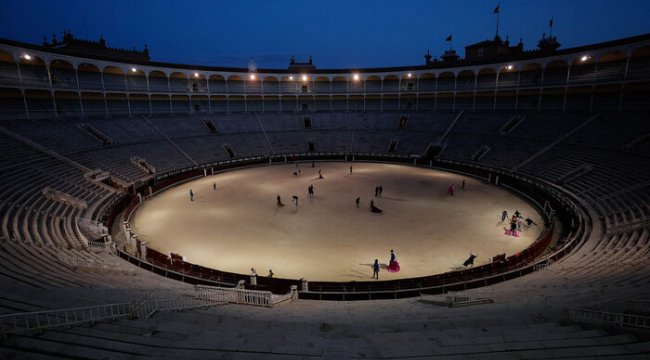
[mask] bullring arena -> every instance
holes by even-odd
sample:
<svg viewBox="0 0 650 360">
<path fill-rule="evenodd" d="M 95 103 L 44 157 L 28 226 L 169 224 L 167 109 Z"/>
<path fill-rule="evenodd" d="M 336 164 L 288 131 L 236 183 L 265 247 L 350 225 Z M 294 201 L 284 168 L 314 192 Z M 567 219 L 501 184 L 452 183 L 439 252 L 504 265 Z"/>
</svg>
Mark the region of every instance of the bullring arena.
<svg viewBox="0 0 650 360">
<path fill-rule="evenodd" d="M 457 270 L 471 253 L 481 255 L 475 261 L 476 265 L 486 264 L 491 256 L 505 253 L 514 254 L 528 247 L 542 232 L 544 221 L 532 206 L 504 189 L 486 185 L 479 181 L 440 171 L 385 164 L 319 162 L 315 168 L 308 162 L 227 172 L 193 181 L 169 189 L 143 203 L 131 219 L 131 227 L 152 249 L 184 255 L 187 261 L 218 269 L 245 274 L 252 267 L 265 276 L 271 268 L 278 277 L 328 281 L 368 280 L 372 273 L 371 266 L 374 258 L 381 258 L 381 265 L 387 266 L 391 248 L 399 253 L 400 273 L 381 272 L 382 279 L 417 277 Z M 512 215 L 517 210 L 534 220 L 540 226 L 524 227 L 520 237 L 506 236 L 504 228 L 510 228 L 509 221 L 500 221 L 504 208 Z M 369 211 L 370 200 L 384 212 L 378 215 Z M 447 193 L 448 184 L 455 184 L 454 197 Z M 381 196 L 375 196 L 374 191 L 378 185 L 385 189 Z M 285 206 L 276 205 L 276 195 L 281 195 Z M 308 196 L 307 189 L 312 184 L 315 189 L 313 197 Z M 294 193 L 300 197 L 296 208 L 291 198 Z M 357 197 L 362 199 L 358 208 L 354 203 Z M 194 201 L 190 201 L 189 189 L 194 193 Z M 300 176 L 292 175 L 300 169 Z M 461 190 L 463 179 L 467 185 Z"/>
<path fill-rule="evenodd" d="M 151 60 L 149 51 L 108 47 L 104 38 L 86 41 L 66 29 L 61 40 L 47 38 L 39 45 L 0 38 L 0 358 L 8 359 L 416 359 L 649 359 L 650 350 L 650 84 L 650 33 L 562 49 L 555 35 L 543 35 L 534 50 L 512 45 L 498 36 L 469 46 L 463 59 L 451 48 L 436 59 L 427 50 L 423 64 L 375 68 L 320 69 L 317 59 L 288 59 L 290 67 L 273 69 L 163 63 Z M 505 234 L 517 209 L 521 214 L 517 237 Z M 390 249 L 395 251 L 400 272 L 389 272 Z M 373 259 L 380 263 L 379 279 L 371 279 Z"/>
</svg>

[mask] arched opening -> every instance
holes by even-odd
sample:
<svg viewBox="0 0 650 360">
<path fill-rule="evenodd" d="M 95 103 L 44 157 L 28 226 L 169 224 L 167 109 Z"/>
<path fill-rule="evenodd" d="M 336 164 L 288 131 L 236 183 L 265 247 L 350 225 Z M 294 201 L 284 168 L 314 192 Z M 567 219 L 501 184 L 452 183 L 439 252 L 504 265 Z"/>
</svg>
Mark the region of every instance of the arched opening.
<svg viewBox="0 0 650 360">
<path fill-rule="evenodd" d="M 451 92 L 441 92 L 443 93 L 438 93 L 436 97 L 436 109 L 439 110 L 444 110 L 449 111 L 453 110 L 454 106 L 454 94 Z"/>
<path fill-rule="evenodd" d="M 228 101 L 226 96 L 224 95 L 216 95 L 214 96 L 210 96 L 210 103 L 212 111 L 212 112 L 221 113 L 226 113 L 228 109 Z"/>
<path fill-rule="evenodd" d="M 333 95 L 331 99 L 331 107 L 332 111 L 347 111 L 347 100 L 346 96 L 340 95 Z"/>
<path fill-rule="evenodd" d="M 85 116 L 101 115 L 106 115 L 106 111 L 104 99 L 104 94 L 97 92 L 81 92 L 81 100 L 83 105 Z"/>
<path fill-rule="evenodd" d="M 174 72 L 170 74 L 169 80 L 170 92 L 173 93 L 185 93 L 190 91 L 190 89 L 187 76 L 183 73 L 179 72 Z M 175 106 L 173 106 L 173 110 L 175 111 Z"/>
<path fill-rule="evenodd" d="M 591 93 L 591 87 L 587 86 L 580 86 L 578 87 L 569 87 L 567 91 L 566 107 L 565 110 L 574 111 L 588 111 L 590 107 Z"/>
<path fill-rule="evenodd" d="M 172 105 L 172 109 L 173 113 L 189 113 L 191 110 L 190 104 L 190 100 L 189 96 L 185 95 L 172 95 L 171 98 Z"/>
<path fill-rule="evenodd" d="M 474 93 L 471 91 L 460 91 L 456 93 L 455 100 L 455 110 L 473 110 L 474 106 Z"/>
<path fill-rule="evenodd" d="M 207 80 L 203 74 L 198 72 L 193 72 L 188 80 L 189 88 L 192 93 L 203 93 L 207 92 Z"/>
<path fill-rule="evenodd" d="M 557 60 L 547 64 L 544 70 L 544 86 L 555 85 L 563 85 L 566 83 L 567 77 L 568 66 L 566 62 L 561 60 Z"/>
<path fill-rule="evenodd" d="M 498 91 L 496 95 L 496 104 L 495 108 L 498 110 L 514 110 L 516 103 L 516 91 L 512 90 L 507 90 L 503 91 Z"/>
<path fill-rule="evenodd" d="M 226 89 L 226 82 L 224 77 L 220 75 L 211 75 L 209 78 L 209 83 L 210 93 L 215 94 L 224 94 L 227 92 Z"/>
<path fill-rule="evenodd" d="M 330 82 L 329 78 L 320 76 L 318 76 L 314 79 L 313 86 L 314 92 L 318 94 L 329 94 L 330 92 Z"/>
<path fill-rule="evenodd" d="M 469 90 L 474 90 L 475 86 L 475 75 L 473 71 L 468 70 L 464 70 L 459 73 L 457 79 L 456 91 Z"/>
<path fill-rule="evenodd" d="M 413 75 L 412 73 L 406 73 L 402 75 L 401 80 L 401 86 L 400 91 L 403 92 L 413 92 L 417 90 L 417 83 L 416 79 Z"/>
<path fill-rule="evenodd" d="M 169 93 L 168 82 L 166 74 L 161 71 L 155 70 L 150 72 L 148 77 L 149 81 L 149 87 L 151 92 L 165 93 Z"/>
<path fill-rule="evenodd" d="M 260 76 L 250 76 L 246 78 L 246 93 L 253 94 L 261 94 L 262 92 L 262 80 Z"/>
<path fill-rule="evenodd" d="M 151 109 L 152 113 L 167 114 L 171 113 L 170 104 L 170 99 L 168 95 L 164 94 L 152 94 L 150 98 L 151 104 Z"/>
<path fill-rule="evenodd" d="M 346 78 L 341 76 L 337 76 L 332 79 L 331 84 L 331 92 L 334 93 L 347 93 L 347 80 Z"/>
<path fill-rule="evenodd" d="M 235 75 L 231 75 L 233 76 L 228 77 L 227 82 L 228 93 L 232 94 L 243 93 L 245 92 L 245 87 L 244 80 L 242 77 Z M 243 100 L 243 96 L 241 99 Z M 231 107 L 231 111 L 233 110 Z"/>
<path fill-rule="evenodd" d="M 564 94 L 564 89 L 559 87 L 557 88 L 544 88 L 542 92 L 542 97 L 540 109 L 543 110 L 563 110 Z"/>
<path fill-rule="evenodd" d="M 382 96 L 382 105 L 383 111 L 398 111 L 399 101 L 399 97 L 395 94 L 388 94 Z"/>
<path fill-rule="evenodd" d="M 144 94 L 129 94 L 128 98 L 130 109 L 132 114 L 149 114 L 149 97 Z"/>
<path fill-rule="evenodd" d="M 0 50 L 0 82 L 6 86 L 19 86 L 20 82 L 18 74 L 18 68 L 14 58 L 10 53 Z"/>
<path fill-rule="evenodd" d="M 0 119 L 22 119 L 26 117 L 25 106 L 22 94 L 20 90 L 13 88 L 0 88 Z"/>
<path fill-rule="evenodd" d="M 529 63 L 524 65 L 521 69 L 519 73 L 519 84 L 520 88 L 531 87 L 539 87 L 542 75 L 542 68 L 540 64 L 534 63 Z"/>
<path fill-rule="evenodd" d="M 642 82 L 638 83 L 634 83 L 626 84 L 623 95 L 623 108 L 626 110 L 637 110 L 646 111 L 650 110 L 650 103 L 647 98 L 650 98 L 650 83 L 646 82 Z"/>
<path fill-rule="evenodd" d="M 246 101 L 247 111 L 252 112 L 261 112 L 264 110 L 262 97 L 258 95 L 254 95 L 252 96 L 248 96 L 246 97 Z"/>
<path fill-rule="evenodd" d="M 630 57 L 627 74 L 627 79 L 647 79 L 648 75 L 650 71 L 650 46 L 645 46 L 635 50 Z"/>
<path fill-rule="evenodd" d="M 622 81 L 625 73 L 625 66 L 627 61 L 627 57 L 625 53 L 618 51 L 614 51 L 602 55 L 598 60 L 596 76 L 596 81 Z"/>
<path fill-rule="evenodd" d="M 418 90 L 421 92 L 434 92 L 436 88 L 436 79 L 434 74 L 430 73 L 425 73 L 420 76 L 418 83 Z"/>
<path fill-rule="evenodd" d="M 133 68 L 126 74 L 127 80 L 127 87 L 128 91 L 135 92 L 148 92 L 147 80 L 144 71 L 139 69 Z"/>
<path fill-rule="evenodd" d="M 385 93 L 394 92 L 398 92 L 399 90 L 399 80 L 398 76 L 394 75 L 388 75 L 384 77 L 383 82 L 383 92 Z"/>
<path fill-rule="evenodd" d="M 125 74 L 120 68 L 112 66 L 108 66 L 103 69 L 103 73 L 104 85 L 105 90 L 118 91 L 126 91 L 126 85 Z"/>
<path fill-rule="evenodd" d="M 126 94 L 120 93 L 106 93 L 106 104 L 108 111 L 109 115 L 129 115 L 129 107 L 128 100 Z"/>
<path fill-rule="evenodd" d="M 519 70 L 512 65 L 507 65 L 500 68 L 498 76 L 498 86 L 501 90 L 501 88 L 515 88 L 518 86 Z"/>
<path fill-rule="evenodd" d="M 313 111 L 314 109 L 313 101 L 313 97 L 309 96 L 298 96 L 298 111 Z"/>
<path fill-rule="evenodd" d="M 57 112 L 59 115 L 70 116 L 81 116 L 81 105 L 78 94 L 72 91 L 56 91 L 54 94 L 56 105 Z"/>
<path fill-rule="evenodd" d="M 49 78 L 46 63 L 38 57 L 32 56 L 28 59 L 23 55 L 19 60 L 20 71 L 23 85 L 27 87 L 49 87 Z"/>
<path fill-rule="evenodd" d="M 494 109 L 494 105 L 495 96 L 494 92 L 490 91 L 478 91 L 475 96 L 473 108 L 476 110 L 490 111 Z"/>
<path fill-rule="evenodd" d="M 592 108 L 592 111 L 611 110 L 618 110 L 620 97 L 622 89 L 620 84 L 608 84 L 606 85 L 597 86 L 594 91 L 594 96 Z"/>
<path fill-rule="evenodd" d="M 570 72 L 569 81 L 571 83 L 590 83 L 594 81 L 596 69 L 596 59 L 592 57 L 586 58 L 588 59 L 580 58 L 576 59 L 572 64 Z"/>
<path fill-rule="evenodd" d="M 263 83 L 264 93 L 267 94 L 275 94 L 279 93 L 280 89 L 279 82 L 278 78 L 272 76 L 268 76 L 263 79 Z"/>
<path fill-rule="evenodd" d="M 330 111 L 330 97 L 326 95 L 317 95 L 314 100 L 315 106 L 315 111 Z"/>
<path fill-rule="evenodd" d="M 191 98 L 191 103 L 192 107 L 191 111 L 197 113 L 205 113 L 209 112 L 210 107 L 209 106 L 209 99 L 207 95 L 192 95 Z"/>
<path fill-rule="evenodd" d="M 348 87 L 348 92 L 351 93 L 362 93 L 364 92 L 364 88 L 365 80 L 363 76 L 358 74 L 355 74 L 355 76 L 351 78 Z"/>
<path fill-rule="evenodd" d="M 267 112 L 279 112 L 280 110 L 280 97 L 276 95 L 273 95 L 269 96 L 264 96 L 263 103 L 264 101 L 264 111 Z M 279 90 L 279 81 L 275 81 L 276 86 L 278 86 L 277 90 Z M 265 83 L 265 93 L 266 91 L 266 81 Z"/>
<path fill-rule="evenodd" d="M 490 68 L 484 68 L 479 71 L 477 78 L 477 85 L 476 85 L 478 89 L 494 89 L 496 86 L 496 73 L 494 69 Z"/>
<path fill-rule="evenodd" d="M 533 89 L 529 89 L 525 90 L 521 90 L 518 95 L 517 100 L 517 109 L 526 110 L 537 110 L 539 105 L 540 91 Z"/>
<path fill-rule="evenodd" d="M 365 101 L 365 107 L 366 111 L 380 111 L 381 109 L 381 95 L 375 94 L 370 95 L 366 96 Z"/>
<path fill-rule="evenodd" d="M 72 64 L 66 61 L 56 59 L 58 60 L 53 60 L 50 64 L 50 72 L 52 84 L 53 87 L 59 89 L 77 89 L 76 77 L 75 70 Z"/>
<path fill-rule="evenodd" d="M 31 118 L 38 117 L 48 117 L 54 114 L 55 109 L 52 95 L 49 91 L 41 90 L 25 90 L 25 97 L 30 115 Z"/>
<path fill-rule="evenodd" d="M 366 78 L 365 85 L 366 90 L 365 88 L 366 93 L 380 93 L 381 91 L 381 78 L 378 76 L 371 75 Z"/>
<path fill-rule="evenodd" d="M 428 111 L 435 110 L 435 94 L 433 93 L 426 93 L 424 94 L 420 94 L 420 95 L 417 100 L 418 100 L 418 110 L 423 111 Z"/>
<path fill-rule="evenodd" d="M 281 99 L 281 110 L 284 112 L 296 112 L 297 110 L 297 97 L 295 96 L 282 96 Z"/>
<path fill-rule="evenodd" d="M 417 98 L 415 94 L 405 94 L 400 96 L 400 102 L 399 107 L 400 111 L 404 112 L 404 111 L 408 112 L 416 110 Z"/>
<path fill-rule="evenodd" d="M 101 72 L 98 67 L 92 64 L 87 63 L 83 63 L 78 66 L 77 70 L 77 74 L 79 82 L 80 89 L 85 90 L 102 90 L 102 77 Z"/>
<path fill-rule="evenodd" d="M 450 90 L 454 90 L 455 86 L 455 74 L 449 71 L 447 71 L 442 73 L 438 76 L 437 83 L 437 90 L 440 91 Z"/>
<path fill-rule="evenodd" d="M 360 112 L 364 111 L 364 97 L 361 95 L 350 95 L 348 101 L 348 107 L 349 111 L 353 111 Z"/>
<path fill-rule="evenodd" d="M 246 107 L 245 98 L 243 95 L 230 95 L 232 96 L 228 96 L 228 108 L 231 113 L 245 112 L 246 111 Z M 231 78 L 228 79 L 230 86 L 230 82 Z M 241 80 L 234 80 L 236 81 L 240 81 L 241 83 Z"/>
</svg>

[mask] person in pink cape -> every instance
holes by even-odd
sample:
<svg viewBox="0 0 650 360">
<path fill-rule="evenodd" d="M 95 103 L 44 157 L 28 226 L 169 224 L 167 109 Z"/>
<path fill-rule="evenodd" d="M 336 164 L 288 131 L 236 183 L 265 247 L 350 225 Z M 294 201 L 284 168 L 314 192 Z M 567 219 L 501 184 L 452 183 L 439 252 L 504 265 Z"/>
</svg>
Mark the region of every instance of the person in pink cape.
<svg viewBox="0 0 650 360">
<path fill-rule="evenodd" d="M 387 270 L 389 272 L 399 272 L 400 270 L 400 266 L 396 258 L 396 254 L 395 254 L 394 250 L 390 250 L 390 259 L 389 264 Z"/>
</svg>

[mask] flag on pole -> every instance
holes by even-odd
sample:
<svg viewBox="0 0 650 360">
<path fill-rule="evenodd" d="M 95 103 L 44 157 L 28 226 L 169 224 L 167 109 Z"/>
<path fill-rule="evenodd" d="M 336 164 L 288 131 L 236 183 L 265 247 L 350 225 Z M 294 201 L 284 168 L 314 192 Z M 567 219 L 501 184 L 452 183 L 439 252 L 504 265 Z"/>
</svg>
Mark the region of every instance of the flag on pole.
<svg viewBox="0 0 650 360">
<path fill-rule="evenodd" d="M 494 8 L 493 13 L 495 14 L 499 14 L 500 10 L 500 5 L 498 5 Z"/>
<path fill-rule="evenodd" d="M 452 35 L 449 35 L 446 39 L 447 43 L 448 42 L 452 41 Z"/>
</svg>

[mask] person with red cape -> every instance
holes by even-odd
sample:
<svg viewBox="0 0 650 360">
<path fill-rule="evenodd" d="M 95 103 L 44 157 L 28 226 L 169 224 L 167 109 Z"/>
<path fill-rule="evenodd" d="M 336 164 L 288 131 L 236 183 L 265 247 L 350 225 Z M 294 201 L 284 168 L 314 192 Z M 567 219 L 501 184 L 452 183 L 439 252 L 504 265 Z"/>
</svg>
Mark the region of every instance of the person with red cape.
<svg viewBox="0 0 650 360">
<path fill-rule="evenodd" d="M 390 259 L 389 264 L 387 270 L 389 272 L 399 272 L 400 268 L 400 266 L 397 260 L 396 259 L 396 255 L 394 251 L 395 250 L 390 250 Z"/>
</svg>

